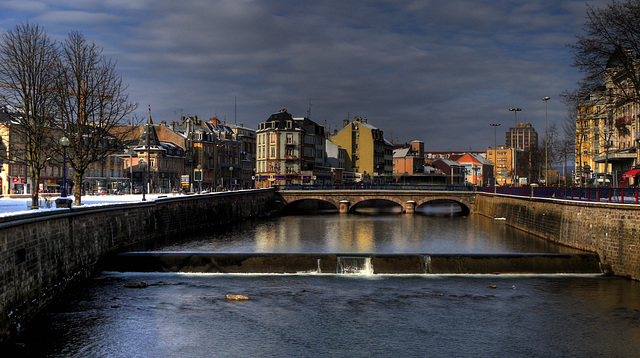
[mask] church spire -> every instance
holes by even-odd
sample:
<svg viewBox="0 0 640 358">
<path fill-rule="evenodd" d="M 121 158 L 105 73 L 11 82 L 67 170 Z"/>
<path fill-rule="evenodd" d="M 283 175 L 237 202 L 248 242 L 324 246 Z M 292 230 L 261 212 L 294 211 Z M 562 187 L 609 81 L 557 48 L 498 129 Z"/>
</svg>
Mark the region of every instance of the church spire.
<svg viewBox="0 0 640 358">
<path fill-rule="evenodd" d="M 156 149 L 160 147 L 160 143 L 152 120 L 151 113 L 151 109 L 149 104 L 148 117 L 138 144 L 138 148 L 142 148 L 147 149 L 156 148 Z"/>
</svg>

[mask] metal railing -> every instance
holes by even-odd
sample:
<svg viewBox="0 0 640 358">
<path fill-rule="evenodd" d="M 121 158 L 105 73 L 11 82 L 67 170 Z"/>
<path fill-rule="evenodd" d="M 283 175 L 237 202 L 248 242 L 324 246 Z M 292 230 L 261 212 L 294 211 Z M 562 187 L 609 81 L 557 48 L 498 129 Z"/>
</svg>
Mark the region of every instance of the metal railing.
<svg viewBox="0 0 640 358">
<path fill-rule="evenodd" d="M 358 183 L 356 184 L 340 184 L 318 185 L 292 185 L 278 186 L 278 190 L 412 190 L 445 191 L 475 191 L 473 186 L 456 185 L 458 186 L 450 185 L 432 185 L 426 184 L 422 185 L 416 184 L 366 184 Z"/>
<path fill-rule="evenodd" d="M 601 187 L 597 188 L 583 187 L 479 187 L 457 185 L 381 184 L 359 184 L 302 185 L 293 185 L 279 186 L 278 190 L 387 190 L 412 190 L 435 191 L 454 191 L 494 193 L 511 195 L 529 197 L 594 202 L 606 203 L 639 204 L 639 191 L 637 187 L 629 188 L 619 188 Z"/>
<path fill-rule="evenodd" d="M 639 204 L 639 192 L 637 187 L 629 188 L 620 188 L 600 187 L 596 188 L 588 187 L 522 187 L 518 188 L 510 187 L 495 187 L 495 193 L 540 198 L 548 198 L 579 201 L 606 203 L 635 204 Z M 494 187 L 481 187 L 476 190 L 480 192 L 493 193 Z"/>
</svg>

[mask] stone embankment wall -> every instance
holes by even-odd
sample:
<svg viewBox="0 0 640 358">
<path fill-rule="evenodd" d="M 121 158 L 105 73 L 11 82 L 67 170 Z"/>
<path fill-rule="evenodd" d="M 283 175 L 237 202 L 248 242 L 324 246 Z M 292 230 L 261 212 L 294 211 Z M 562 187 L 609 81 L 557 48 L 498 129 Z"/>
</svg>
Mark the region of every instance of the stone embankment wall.
<svg viewBox="0 0 640 358">
<path fill-rule="evenodd" d="M 476 213 L 490 217 L 502 217 L 506 219 L 506 223 L 519 229 L 557 243 L 597 253 L 605 271 L 615 275 L 640 280 L 640 206 L 635 205 L 613 204 L 531 198 L 514 197 L 479 193 L 476 199 Z"/>
<path fill-rule="evenodd" d="M 264 217 L 273 209 L 275 200 L 274 189 L 260 189 L 247 191 L 161 198 L 151 202 L 146 202 L 75 208 L 63 210 L 35 212 L 24 215 L 0 218 L 0 342 L 6 339 L 56 295 L 77 279 L 85 278 L 93 272 L 99 260 L 107 254 L 142 242 L 169 237 L 178 238 L 185 235 L 248 218 Z"/>
</svg>

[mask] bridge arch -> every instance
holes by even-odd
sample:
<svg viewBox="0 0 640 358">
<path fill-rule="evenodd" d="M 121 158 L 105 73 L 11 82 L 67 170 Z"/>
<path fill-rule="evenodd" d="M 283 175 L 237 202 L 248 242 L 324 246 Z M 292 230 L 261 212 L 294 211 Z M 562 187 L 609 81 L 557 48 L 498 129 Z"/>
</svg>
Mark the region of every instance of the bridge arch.
<svg viewBox="0 0 640 358">
<path fill-rule="evenodd" d="M 349 213 L 353 213 L 359 204 L 361 205 L 369 201 L 374 201 L 376 200 L 389 202 L 397 204 L 401 209 L 401 213 L 405 213 L 405 202 L 397 198 L 393 197 L 387 197 L 376 195 L 369 196 L 363 196 L 359 197 L 355 200 L 350 202 Z"/>
<path fill-rule="evenodd" d="M 460 208 L 460 216 L 467 216 L 470 214 L 471 210 L 468 205 L 464 203 L 457 198 L 450 198 L 442 197 L 440 198 L 429 198 L 420 202 L 421 203 L 416 203 L 415 210 L 420 211 L 419 209 L 431 204 L 448 203 L 453 203 L 457 204 Z"/>
<path fill-rule="evenodd" d="M 286 214 L 289 213 L 319 212 L 339 212 L 339 203 L 336 203 L 330 200 L 327 200 L 323 198 L 302 198 L 300 199 L 294 200 L 283 204 L 281 211 Z"/>
<path fill-rule="evenodd" d="M 374 197 L 376 198 L 364 198 L 355 202 L 350 203 L 349 213 L 353 213 L 360 210 L 364 210 L 371 205 L 370 207 L 377 208 L 388 208 L 388 206 L 384 206 L 381 204 L 392 204 L 393 208 L 400 208 L 400 214 L 405 213 L 405 203 L 400 200 L 391 200 L 388 198 Z"/>
</svg>

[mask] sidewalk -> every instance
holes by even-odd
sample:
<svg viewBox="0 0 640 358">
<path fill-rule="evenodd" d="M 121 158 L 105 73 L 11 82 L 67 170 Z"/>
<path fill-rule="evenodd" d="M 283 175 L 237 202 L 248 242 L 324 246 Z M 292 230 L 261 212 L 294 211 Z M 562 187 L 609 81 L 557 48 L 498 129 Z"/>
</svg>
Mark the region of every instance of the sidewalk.
<svg viewBox="0 0 640 358">
<path fill-rule="evenodd" d="M 32 203 L 30 197 L 20 197 L 16 198 L 2 197 L 0 200 L 0 217 L 3 217 L 33 212 L 33 210 L 28 210 Z M 143 199 L 141 194 L 135 195 L 92 195 L 82 196 L 82 206 L 94 206 L 117 203 L 135 202 L 139 202 Z M 40 203 L 41 209 L 36 210 L 64 210 L 55 207 L 55 199 L 60 196 L 54 197 L 40 197 Z M 174 195 L 170 193 L 168 194 L 148 194 L 145 196 L 147 201 L 151 201 L 155 200 L 159 197 L 169 197 Z M 50 205 L 47 205 L 45 198 L 49 201 Z M 73 196 L 68 197 L 73 200 Z"/>
</svg>

